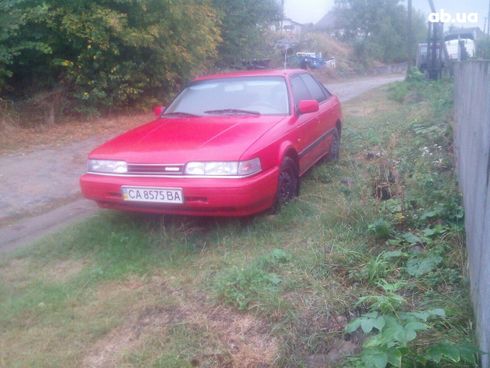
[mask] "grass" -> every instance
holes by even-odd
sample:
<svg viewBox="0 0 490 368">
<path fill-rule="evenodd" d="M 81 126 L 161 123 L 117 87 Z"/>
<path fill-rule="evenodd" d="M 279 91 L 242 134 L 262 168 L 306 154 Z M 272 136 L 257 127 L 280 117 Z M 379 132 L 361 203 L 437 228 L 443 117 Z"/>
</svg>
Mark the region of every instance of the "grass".
<svg viewBox="0 0 490 368">
<path fill-rule="evenodd" d="M 462 214 L 451 164 L 447 84 L 415 85 L 411 83 L 382 88 L 344 106 L 345 116 L 342 157 L 339 162 L 319 164 L 303 179 L 301 196 L 274 216 L 261 215 L 248 219 L 204 219 L 130 215 L 115 213 L 105 213 L 43 240 L 0 261 L 0 367 L 192 367 L 239 367 L 256 366 L 309 367 L 316 361 L 354 366 L 365 364 L 361 359 L 342 360 L 343 356 L 359 354 L 364 337 L 359 333 L 345 333 L 346 325 L 367 311 L 377 309 L 381 313 L 400 313 L 443 307 L 446 316 L 419 335 L 407 348 L 406 359 L 418 359 L 430 344 L 447 339 L 456 344 L 471 342 L 473 334 L 466 282 L 464 240 L 461 218 Z M 391 200 L 379 200 L 380 193 L 389 193 Z M 453 364 L 443 358 L 441 366 Z"/>
</svg>

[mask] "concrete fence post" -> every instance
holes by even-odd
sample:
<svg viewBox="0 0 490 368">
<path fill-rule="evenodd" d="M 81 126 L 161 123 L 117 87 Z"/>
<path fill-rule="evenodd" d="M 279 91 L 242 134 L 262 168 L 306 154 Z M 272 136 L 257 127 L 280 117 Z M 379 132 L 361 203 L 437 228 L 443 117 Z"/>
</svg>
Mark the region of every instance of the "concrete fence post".
<svg viewBox="0 0 490 368">
<path fill-rule="evenodd" d="M 490 352 L 490 192 L 490 61 L 469 61 L 454 64 L 455 86 L 454 94 L 455 116 L 454 137 L 457 171 L 460 187 L 463 193 L 465 213 L 466 238 L 468 253 L 468 262 L 471 290 L 471 295 L 477 326 L 477 335 L 479 340 L 480 348 L 483 352 Z M 485 353 L 482 357 L 482 367 L 490 367 L 490 357 Z"/>
</svg>

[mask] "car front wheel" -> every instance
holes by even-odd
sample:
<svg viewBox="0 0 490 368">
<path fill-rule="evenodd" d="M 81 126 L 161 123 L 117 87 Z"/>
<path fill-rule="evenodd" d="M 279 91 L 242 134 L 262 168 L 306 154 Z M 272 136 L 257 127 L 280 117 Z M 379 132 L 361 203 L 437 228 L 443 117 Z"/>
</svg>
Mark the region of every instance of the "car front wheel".
<svg viewBox="0 0 490 368">
<path fill-rule="evenodd" d="M 285 157 L 282 162 L 280 168 L 275 204 L 272 208 L 273 213 L 277 212 L 281 207 L 298 195 L 299 187 L 299 181 L 298 172 L 296 164 L 293 159 L 289 157 Z"/>
</svg>

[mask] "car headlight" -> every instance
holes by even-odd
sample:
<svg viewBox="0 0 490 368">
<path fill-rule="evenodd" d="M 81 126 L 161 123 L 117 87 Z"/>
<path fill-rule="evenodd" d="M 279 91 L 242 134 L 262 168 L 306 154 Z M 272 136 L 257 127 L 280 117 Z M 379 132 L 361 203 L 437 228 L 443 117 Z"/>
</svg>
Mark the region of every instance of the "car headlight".
<svg viewBox="0 0 490 368">
<path fill-rule="evenodd" d="M 261 166 L 259 158 L 253 158 L 255 159 L 244 161 L 211 162 L 188 162 L 185 168 L 185 174 L 189 175 L 212 176 L 249 176 L 261 171 Z"/>
<path fill-rule="evenodd" d="M 120 174 L 123 173 L 127 173 L 127 164 L 125 161 L 103 160 L 96 160 L 90 159 L 92 160 L 88 160 L 88 172 L 115 173 Z"/>
</svg>

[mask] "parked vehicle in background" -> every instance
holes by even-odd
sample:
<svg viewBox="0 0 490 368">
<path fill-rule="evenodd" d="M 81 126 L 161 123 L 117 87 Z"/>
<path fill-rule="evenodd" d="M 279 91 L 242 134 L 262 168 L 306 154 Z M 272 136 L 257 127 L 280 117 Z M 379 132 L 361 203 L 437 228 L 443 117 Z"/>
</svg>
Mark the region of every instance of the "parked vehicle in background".
<svg viewBox="0 0 490 368">
<path fill-rule="evenodd" d="M 452 27 L 449 31 L 444 34 L 444 37 L 439 36 L 439 40 L 435 42 L 435 51 L 431 54 L 440 55 L 440 60 L 436 60 L 436 63 L 442 63 L 443 66 L 453 61 L 462 61 L 476 56 L 476 41 L 480 35 L 482 38 L 482 32 L 477 28 L 456 28 Z M 427 71 L 430 61 L 427 56 L 428 54 L 427 43 L 419 43 L 417 48 L 416 65 L 423 72 Z M 441 49 L 441 45 L 446 49 Z"/>
<path fill-rule="evenodd" d="M 441 61 L 444 65 L 451 61 L 459 61 L 466 60 L 475 56 L 476 52 L 475 43 L 472 39 L 456 39 L 450 40 L 444 42 L 446 48 L 447 54 L 446 58 L 444 50 L 439 51 L 440 44 L 436 44 L 436 53 L 440 53 L 441 57 Z M 424 73 L 427 69 L 428 62 L 427 57 L 427 43 L 419 43 L 418 46 L 416 60 L 416 66 Z"/>
<path fill-rule="evenodd" d="M 449 60 L 458 61 L 466 60 L 475 56 L 476 52 L 475 41 L 471 39 L 453 39 L 445 41 L 445 42 Z"/>
<path fill-rule="evenodd" d="M 157 119 L 114 138 L 91 152 L 88 161 L 88 171 L 80 179 L 82 192 L 85 197 L 96 201 L 101 207 L 121 210 L 158 213 L 216 216 L 246 216 L 272 208 L 277 209 L 298 194 L 300 177 L 325 155 L 334 160 L 338 157 L 342 127 L 340 101 L 311 75 L 303 70 L 248 71 L 204 76 L 196 79 L 175 98 L 168 108 L 156 108 Z"/>
<path fill-rule="evenodd" d="M 476 43 L 480 38 L 484 39 L 486 35 L 481 31 L 479 27 L 462 28 L 454 27 L 450 27 L 448 31 L 445 33 L 444 38 L 449 60 L 455 60 L 460 61 L 475 57 L 476 55 Z"/>
<path fill-rule="evenodd" d="M 289 56 L 287 59 L 287 66 L 291 68 L 299 68 L 304 65 L 310 69 L 318 69 L 326 67 L 327 63 L 323 58 L 320 53 L 299 52 L 294 55 Z"/>
</svg>

